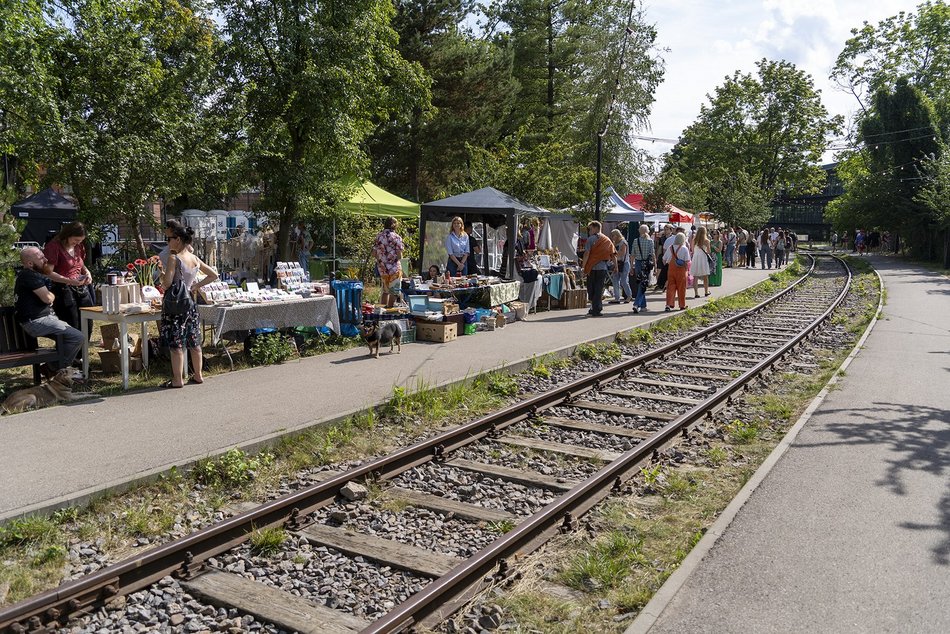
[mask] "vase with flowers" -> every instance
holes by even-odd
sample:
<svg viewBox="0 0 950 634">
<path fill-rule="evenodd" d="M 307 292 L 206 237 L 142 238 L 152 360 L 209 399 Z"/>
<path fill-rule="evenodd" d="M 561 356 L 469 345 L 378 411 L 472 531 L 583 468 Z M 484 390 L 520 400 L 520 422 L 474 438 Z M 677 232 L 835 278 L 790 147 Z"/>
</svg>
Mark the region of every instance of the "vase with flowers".
<svg viewBox="0 0 950 634">
<path fill-rule="evenodd" d="M 154 255 L 146 259 L 137 259 L 125 266 L 132 279 L 140 285 L 144 296 L 148 297 L 150 293 L 145 289 L 149 289 L 153 292 L 158 292 L 155 287 L 160 261 L 158 255 Z"/>
</svg>

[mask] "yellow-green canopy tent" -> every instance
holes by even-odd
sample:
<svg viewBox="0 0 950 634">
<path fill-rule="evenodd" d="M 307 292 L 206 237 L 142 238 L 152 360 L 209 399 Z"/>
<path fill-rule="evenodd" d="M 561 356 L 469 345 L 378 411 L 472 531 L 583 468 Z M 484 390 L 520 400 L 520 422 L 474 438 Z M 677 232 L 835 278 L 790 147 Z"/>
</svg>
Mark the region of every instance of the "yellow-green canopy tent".
<svg viewBox="0 0 950 634">
<path fill-rule="evenodd" d="M 342 203 L 343 208 L 350 213 L 376 217 L 393 217 L 403 219 L 418 219 L 420 215 L 420 205 L 399 197 L 381 188 L 369 181 L 351 177 L 342 182 L 350 189 L 355 189 L 348 201 Z M 333 271 L 336 272 L 336 224 L 334 218 L 333 225 L 333 238 L 332 247 Z"/>
<path fill-rule="evenodd" d="M 379 187 L 367 180 L 359 181 L 353 177 L 347 184 L 356 188 L 348 201 L 343 203 L 344 209 L 353 213 L 362 214 L 377 217 L 418 218 L 420 214 L 420 205 L 401 198 Z"/>
</svg>

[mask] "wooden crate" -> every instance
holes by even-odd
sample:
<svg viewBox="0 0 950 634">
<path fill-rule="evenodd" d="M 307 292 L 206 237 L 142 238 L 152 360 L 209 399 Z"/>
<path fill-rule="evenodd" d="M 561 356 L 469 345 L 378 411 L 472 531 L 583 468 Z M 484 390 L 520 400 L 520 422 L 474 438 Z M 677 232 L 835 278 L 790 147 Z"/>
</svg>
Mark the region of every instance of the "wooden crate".
<svg viewBox="0 0 950 634">
<path fill-rule="evenodd" d="M 450 342 L 458 338 L 458 328 L 456 323 L 447 322 L 428 322 L 416 321 L 416 341 Z"/>
<path fill-rule="evenodd" d="M 577 289 L 573 290 L 564 290 L 560 299 L 555 300 L 558 308 L 565 309 L 575 309 L 584 308 L 588 305 L 587 289 Z"/>
</svg>

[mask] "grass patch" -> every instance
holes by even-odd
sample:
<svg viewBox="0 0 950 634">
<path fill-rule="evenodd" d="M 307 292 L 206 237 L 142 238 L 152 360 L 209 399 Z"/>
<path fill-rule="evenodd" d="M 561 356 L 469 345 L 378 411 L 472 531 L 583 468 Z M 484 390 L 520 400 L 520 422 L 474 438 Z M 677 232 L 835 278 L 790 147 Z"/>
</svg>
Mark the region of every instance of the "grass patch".
<svg viewBox="0 0 950 634">
<path fill-rule="evenodd" d="M 268 452 L 262 452 L 255 456 L 251 456 L 239 449 L 235 448 L 230 450 L 219 458 L 203 460 L 195 468 L 193 473 L 197 482 L 216 487 L 242 487 L 254 479 L 261 468 L 268 466 L 273 463 L 273 455 Z"/>
<path fill-rule="evenodd" d="M 642 540 L 624 531 L 613 530 L 598 539 L 576 555 L 568 568 L 563 573 L 561 578 L 566 585 L 578 589 L 596 588 L 595 589 L 618 587 L 627 577 L 631 566 L 644 560 L 641 550 L 643 544 Z"/>
<path fill-rule="evenodd" d="M 505 534 L 514 529 L 516 525 L 514 521 L 510 520 L 503 520 L 496 522 L 489 522 L 486 528 L 489 531 L 501 535 Z"/>
<path fill-rule="evenodd" d="M 622 350 L 616 343 L 600 343 L 598 344 L 582 344 L 577 347 L 575 354 L 581 359 L 587 361 L 594 361 L 606 365 L 616 363 L 620 361 L 623 355 Z"/>
<path fill-rule="evenodd" d="M 253 531 L 249 537 L 250 550 L 252 554 L 259 556 L 269 557 L 279 552 L 287 538 L 287 534 L 282 528 L 276 527 L 264 527 Z"/>
<path fill-rule="evenodd" d="M 652 344 L 655 339 L 653 332 L 649 329 L 637 328 L 629 332 L 624 333 L 619 336 L 620 341 L 629 345 Z"/>
<path fill-rule="evenodd" d="M 758 425 L 755 421 L 744 421 L 736 419 L 727 425 L 727 431 L 732 442 L 736 444 L 749 444 L 758 438 L 760 429 Z"/>
</svg>

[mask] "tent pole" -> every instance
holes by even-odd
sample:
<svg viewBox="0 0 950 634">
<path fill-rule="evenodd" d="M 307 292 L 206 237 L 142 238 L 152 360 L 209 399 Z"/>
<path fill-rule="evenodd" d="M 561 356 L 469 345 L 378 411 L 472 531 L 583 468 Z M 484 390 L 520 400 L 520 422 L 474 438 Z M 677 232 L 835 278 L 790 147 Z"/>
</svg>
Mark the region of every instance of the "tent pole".
<svg viewBox="0 0 950 634">
<path fill-rule="evenodd" d="M 332 223 L 332 256 L 333 266 L 332 270 L 335 278 L 336 270 L 336 225 L 335 218 L 333 218 Z"/>
</svg>

